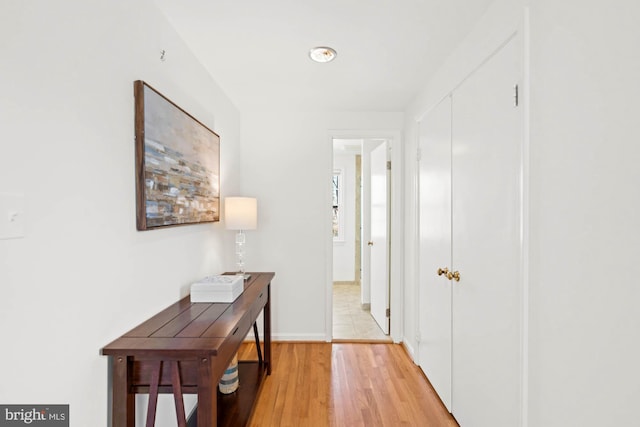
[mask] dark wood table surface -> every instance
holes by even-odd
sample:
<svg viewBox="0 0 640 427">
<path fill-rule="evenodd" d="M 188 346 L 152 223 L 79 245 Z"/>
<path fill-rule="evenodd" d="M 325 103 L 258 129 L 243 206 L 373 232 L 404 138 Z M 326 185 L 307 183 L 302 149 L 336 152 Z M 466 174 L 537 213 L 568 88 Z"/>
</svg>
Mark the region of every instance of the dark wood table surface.
<svg viewBox="0 0 640 427">
<path fill-rule="evenodd" d="M 103 348 L 101 353 L 112 357 L 112 424 L 116 427 L 135 427 L 135 393 L 148 393 L 150 397 L 147 412 L 147 426 L 154 426 L 158 393 L 174 393 L 179 426 L 187 425 L 210 426 L 222 425 L 235 426 L 246 424 L 265 375 L 271 374 L 271 332 L 270 285 L 275 273 L 251 273 L 251 278 L 245 281 L 243 293 L 232 303 L 191 303 L 189 295 L 168 307 Z M 221 395 L 217 389 L 218 382 L 252 326 L 257 333 L 256 319 L 264 309 L 263 328 L 264 342 L 257 361 L 240 361 L 239 366 L 239 378 L 241 387 L 231 395 Z M 183 394 L 194 393 L 198 395 L 197 411 L 188 422 L 184 412 Z"/>
</svg>

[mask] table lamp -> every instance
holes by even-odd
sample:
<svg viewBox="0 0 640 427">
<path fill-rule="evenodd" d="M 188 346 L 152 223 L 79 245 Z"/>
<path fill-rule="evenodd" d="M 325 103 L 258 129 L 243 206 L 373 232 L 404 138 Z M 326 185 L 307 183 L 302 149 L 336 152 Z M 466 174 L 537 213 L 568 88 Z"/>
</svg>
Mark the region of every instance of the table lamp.
<svg viewBox="0 0 640 427">
<path fill-rule="evenodd" d="M 235 240 L 236 252 L 237 275 L 242 275 L 246 281 L 250 276 L 245 273 L 244 261 L 245 237 L 244 231 L 256 229 L 257 225 L 257 199 L 246 197 L 227 197 L 225 200 L 225 207 L 224 211 L 225 225 L 226 229 L 237 231 Z"/>
</svg>

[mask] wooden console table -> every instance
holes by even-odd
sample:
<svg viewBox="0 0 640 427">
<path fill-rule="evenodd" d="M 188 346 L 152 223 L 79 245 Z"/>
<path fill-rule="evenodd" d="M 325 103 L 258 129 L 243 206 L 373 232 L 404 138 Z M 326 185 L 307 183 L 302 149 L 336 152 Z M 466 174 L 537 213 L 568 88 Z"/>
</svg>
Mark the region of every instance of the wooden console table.
<svg viewBox="0 0 640 427">
<path fill-rule="evenodd" d="M 191 303 L 189 295 L 175 303 L 103 348 L 101 354 L 111 356 L 113 397 L 112 406 L 112 423 L 114 427 L 135 427 L 135 393 L 148 393 L 147 427 L 154 426 L 158 393 L 174 393 L 179 426 L 244 426 L 248 420 L 265 376 L 271 374 L 271 339 L 270 286 L 274 273 L 251 273 L 251 278 L 245 282 L 244 293 L 232 303 Z M 240 388 L 231 395 L 223 395 L 216 390 L 219 381 L 253 324 L 258 352 L 258 361 L 239 361 Z M 198 406 L 187 421 L 182 394 L 198 394 Z M 256 318 L 264 308 L 264 357 L 258 340 Z"/>
</svg>

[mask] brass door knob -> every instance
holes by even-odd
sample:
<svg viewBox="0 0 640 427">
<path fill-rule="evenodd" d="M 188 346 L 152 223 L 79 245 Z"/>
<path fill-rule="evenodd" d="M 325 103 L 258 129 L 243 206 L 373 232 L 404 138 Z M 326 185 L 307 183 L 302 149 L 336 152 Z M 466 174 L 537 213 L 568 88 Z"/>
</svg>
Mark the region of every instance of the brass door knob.
<svg viewBox="0 0 640 427">
<path fill-rule="evenodd" d="M 439 268 L 438 268 L 437 272 L 438 276 L 447 275 L 449 272 L 447 267 L 443 268 L 445 269 Z"/>
<path fill-rule="evenodd" d="M 448 280 L 452 280 L 453 278 L 453 274 L 450 272 L 448 272 L 447 271 L 446 276 Z"/>
<path fill-rule="evenodd" d="M 454 271 L 451 276 L 454 280 L 459 282 L 460 280 L 460 273 L 458 271 Z"/>
<path fill-rule="evenodd" d="M 374 242 L 373 244 L 373 241 L 368 241 L 367 244 L 369 246 L 373 246 Z"/>
</svg>

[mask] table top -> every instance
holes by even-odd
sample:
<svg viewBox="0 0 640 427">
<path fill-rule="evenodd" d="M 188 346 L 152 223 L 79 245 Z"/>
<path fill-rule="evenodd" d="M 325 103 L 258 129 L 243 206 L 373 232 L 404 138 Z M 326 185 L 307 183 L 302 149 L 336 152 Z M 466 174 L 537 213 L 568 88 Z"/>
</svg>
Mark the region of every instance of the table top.
<svg viewBox="0 0 640 427">
<path fill-rule="evenodd" d="M 191 354 L 195 356 L 208 355 L 216 355 L 227 337 L 234 332 L 234 328 L 251 309 L 256 300 L 263 298 L 264 291 L 274 277 L 274 273 L 250 273 L 251 277 L 245 283 L 243 292 L 233 303 L 192 303 L 188 295 L 104 347 L 102 351 L 102 355 L 156 355 L 160 353 L 166 356 L 183 356 Z"/>
</svg>

